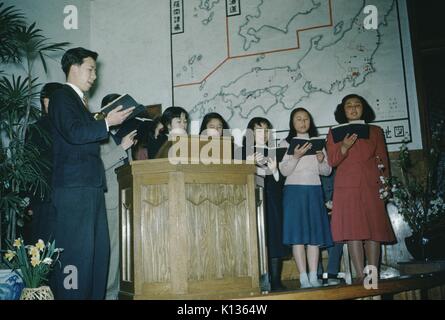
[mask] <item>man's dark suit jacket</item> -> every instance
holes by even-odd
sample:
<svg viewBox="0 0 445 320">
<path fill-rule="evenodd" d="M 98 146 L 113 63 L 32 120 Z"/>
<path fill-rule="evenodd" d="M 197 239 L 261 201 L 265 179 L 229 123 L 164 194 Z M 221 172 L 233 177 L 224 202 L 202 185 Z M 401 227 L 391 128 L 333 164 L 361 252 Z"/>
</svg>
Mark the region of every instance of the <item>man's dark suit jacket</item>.
<svg viewBox="0 0 445 320">
<path fill-rule="evenodd" d="M 100 155 L 100 141 L 107 139 L 108 135 L 105 120 L 98 121 L 94 119 L 92 114 L 85 108 L 83 102 L 74 90 L 69 85 L 65 85 L 60 89 L 55 91 L 50 101 L 49 108 L 49 114 L 52 122 L 53 138 L 53 163 L 52 188 L 60 187 L 64 188 L 71 187 L 105 187 L 104 167 Z"/>
<path fill-rule="evenodd" d="M 104 197 L 105 177 L 104 169 L 100 154 L 100 141 L 105 140 L 108 135 L 105 120 L 96 121 L 93 116 L 85 107 L 81 99 L 70 86 L 66 85 L 54 92 L 50 100 L 49 113 L 52 124 L 53 154 L 52 198 L 55 210 L 55 240 L 64 250 L 61 260 L 62 264 L 62 269 L 55 273 L 54 285 L 57 299 L 103 299 L 105 295 L 109 254 L 109 239 Z M 65 287 L 64 283 L 65 275 L 62 271 L 65 265 L 73 265 L 77 267 L 79 276 L 77 290 L 71 290 Z M 83 247 L 80 252 L 78 247 L 80 243 Z"/>
</svg>

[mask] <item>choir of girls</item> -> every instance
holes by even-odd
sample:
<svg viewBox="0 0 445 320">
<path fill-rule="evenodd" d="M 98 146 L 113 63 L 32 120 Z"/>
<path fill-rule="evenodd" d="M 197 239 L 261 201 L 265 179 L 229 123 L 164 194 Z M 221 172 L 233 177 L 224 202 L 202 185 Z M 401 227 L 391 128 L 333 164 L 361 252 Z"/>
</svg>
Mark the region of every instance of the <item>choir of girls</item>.
<svg viewBox="0 0 445 320">
<path fill-rule="evenodd" d="M 254 118 L 250 120 L 247 129 L 253 131 L 253 150 L 247 150 L 245 137 L 242 147 L 243 160 L 249 152 L 253 153 L 257 169 L 257 185 L 264 188 L 266 197 L 265 216 L 270 279 L 272 290 L 286 290 L 281 281 L 282 260 L 292 254 L 299 272 L 300 288 L 322 287 L 319 272 L 320 249 L 338 247 L 347 244 L 354 267 L 356 281 L 363 281 L 365 265 L 379 266 L 380 250 L 381 243 L 393 243 L 395 239 L 383 200 L 379 198 L 379 177 L 378 162 L 383 162 L 385 168 L 389 168 L 386 146 L 382 130 L 377 126 L 369 125 L 370 131 L 369 139 L 360 139 L 355 135 L 346 135 L 343 140 L 335 143 L 330 129 L 327 138 L 326 148 L 314 154 L 306 154 L 312 147 L 310 142 L 297 146 L 292 154 L 287 154 L 279 161 L 274 157 L 267 157 L 255 150 L 266 147 L 288 147 L 293 137 L 310 139 L 319 135 L 313 116 L 307 108 L 296 108 L 289 115 L 289 135 L 276 146 L 272 131 L 272 123 L 266 118 Z M 188 113 L 180 107 L 170 107 L 154 122 L 153 129 L 149 132 L 146 145 L 148 150 L 149 158 L 153 158 L 170 134 L 182 134 L 187 132 Z M 340 124 L 360 121 L 370 124 L 376 117 L 371 107 L 363 97 L 353 94 L 344 97 L 335 112 L 335 119 Z M 200 129 L 200 135 L 223 136 L 223 130 L 229 129 L 227 122 L 220 114 L 213 112 L 204 116 Z M 320 177 L 330 177 L 332 170 L 336 171 L 333 189 L 330 224 L 321 181 Z M 337 274 L 341 254 L 336 254 L 329 258 Z M 336 277 L 336 273 L 328 276 Z M 390 175 L 387 169 L 385 175 Z"/>
<path fill-rule="evenodd" d="M 291 111 L 289 118 L 289 132 L 286 138 L 277 143 L 273 133 L 273 126 L 269 119 L 258 117 L 250 119 L 242 145 L 238 147 L 244 161 L 250 154 L 256 162 L 256 185 L 264 189 L 267 255 L 271 289 L 275 291 L 288 290 L 281 282 L 283 260 L 292 256 L 299 272 L 299 288 L 322 287 L 320 249 L 327 248 L 329 253 L 328 273 L 330 278 L 328 284 L 338 284 L 337 278 L 343 245 L 347 244 L 355 272 L 355 281 L 363 282 L 365 265 L 379 266 L 381 244 L 394 242 L 395 238 L 383 201 L 379 196 L 380 173 L 378 163 L 383 163 L 385 168 L 389 168 L 387 150 L 382 130 L 377 126 L 369 125 L 369 139 L 359 139 L 357 135 L 347 135 L 340 141 L 334 142 L 332 130 L 327 133 L 326 148 L 316 153 L 310 152 L 312 146 L 310 142 L 297 146 L 291 154 L 286 153 L 279 160 L 274 153 L 266 155 L 259 150 L 278 147 L 288 149 L 293 138 L 311 139 L 318 136 L 317 127 L 309 108 L 298 107 Z M 138 128 L 137 142 L 132 149 L 133 160 L 154 159 L 167 152 L 169 147 L 169 136 L 188 134 L 189 116 L 185 109 L 176 106 L 167 108 L 161 116 L 149 122 L 129 121 L 128 126 Z M 364 98 L 354 93 L 344 97 L 335 110 L 334 116 L 339 125 L 361 121 L 370 124 L 375 118 L 372 108 Z M 213 112 L 204 115 L 199 132 L 200 135 L 216 137 L 227 135 L 230 126 L 221 114 Z M 119 141 L 132 132 L 123 128 L 114 135 Z M 327 200 L 326 194 L 327 186 L 322 185 L 322 181 L 329 181 L 331 190 Z M 110 285 L 110 296 L 116 296 L 116 285 Z M 254 137 L 246 144 L 248 134 Z M 384 174 L 389 177 L 389 172 L 385 169 Z M 329 219 L 327 208 L 331 214 Z M 335 180 L 332 174 L 335 170 Z"/>
</svg>

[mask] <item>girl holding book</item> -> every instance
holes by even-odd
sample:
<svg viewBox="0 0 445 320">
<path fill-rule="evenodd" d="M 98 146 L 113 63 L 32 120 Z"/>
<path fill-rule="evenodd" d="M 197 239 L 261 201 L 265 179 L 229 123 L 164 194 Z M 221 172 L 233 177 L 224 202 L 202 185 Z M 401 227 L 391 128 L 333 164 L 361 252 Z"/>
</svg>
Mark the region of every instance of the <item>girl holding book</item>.
<svg viewBox="0 0 445 320">
<path fill-rule="evenodd" d="M 281 281 L 282 266 L 283 264 L 282 259 L 288 255 L 289 251 L 288 247 L 283 244 L 282 239 L 283 216 L 282 201 L 282 192 L 283 180 L 278 171 L 276 157 L 272 154 L 265 155 L 257 150 L 264 150 L 270 147 L 274 147 L 272 135 L 272 125 L 268 119 L 260 117 L 255 117 L 250 120 L 247 126 L 246 136 L 244 137 L 242 154 L 244 159 L 247 158 L 254 157 L 257 168 L 256 177 L 256 183 L 258 187 L 263 187 L 266 202 L 265 208 L 266 240 L 271 289 L 273 291 L 281 291 L 286 290 Z"/>
<path fill-rule="evenodd" d="M 283 242 L 292 246 L 293 255 L 300 274 L 300 288 L 318 287 L 322 285 L 317 276 L 317 269 L 319 257 L 319 248 L 332 246 L 332 239 L 327 212 L 324 203 L 320 175 L 327 176 L 331 174 L 331 168 L 328 163 L 326 154 L 324 149 L 312 155 L 306 155 L 313 146 L 308 142 L 302 145 L 297 145 L 291 155 L 285 154 L 279 165 L 280 171 L 286 178 L 283 194 L 284 221 L 283 232 Z M 281 142 L 280 146 L 289 147 L 293 138 L 307 139 L 318 136 L 317 129 L 310 113 L 305 108 L 297 108 L 291 112 L 289 124 L 290 129 L 288 137 Z M 307 270 L 307 263 L 309 267 L 309 274 Z"/>
<path fill-rule="evenodd" d="M 205 115 L 202 122 L 200 129 L 200 135 L 214 136 L 219 137 L 223 135 L 223 130 L 228 130 L 229 128 L 228 124 L 227 123 L 223 117 L 218 113 L 214 112 Z"/>
<path fill-rule="evenodd" d="M 329 165 L 337 168 L 334 189 L 332 219 L 331 223 L 334 242 L 347 242 L 349 250 L 356 273 L 357 281 L 363 281 L 364 275 L 364 256 L 366 256 L 367 264 L 378 267 L 379 263 L 381 242 L 393 242 L 395 239 L 390 222 L 385 209 L 384 201 L 380 199 L 379 193 L 380 185 L 380 172 L 378 166 L 381 162 L 385 167 L 384 174 L 389 177 L 389 164 L 383 131 L 377 126 L 369 125 L 369 138 L 359 139 L 357 134 L 348 134 L 340 141 L 336 143 L 331 129 L 328 134 L 327 145 Z M 368 102 L 361 96 L 353 94 L 344 97 L 335 112 L 336 121 L 341 124 L 363 121 L 367 124 L 375 119 L 375 114 Z"/>
</svg>

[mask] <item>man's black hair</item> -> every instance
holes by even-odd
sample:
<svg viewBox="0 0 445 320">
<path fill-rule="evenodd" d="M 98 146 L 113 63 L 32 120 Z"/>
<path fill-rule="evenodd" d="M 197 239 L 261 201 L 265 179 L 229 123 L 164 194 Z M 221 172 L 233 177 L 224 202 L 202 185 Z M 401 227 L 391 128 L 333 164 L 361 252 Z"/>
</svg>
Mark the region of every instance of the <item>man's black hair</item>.
<svg viewBox="0 0 445 320">
<path fill-rule="evenodd" d="M 96 61 L 99 54 L 95 52 L 81 47 L 76 47 L 78 48 L 73 48 L 66 51 L 62 58 L 61 63 L 62 69 L 66 76 L 67 78 L 68 76 L 71 65 L 80 65 L 82 64 L 84 59 L 89 57 Z"/>
</svg>

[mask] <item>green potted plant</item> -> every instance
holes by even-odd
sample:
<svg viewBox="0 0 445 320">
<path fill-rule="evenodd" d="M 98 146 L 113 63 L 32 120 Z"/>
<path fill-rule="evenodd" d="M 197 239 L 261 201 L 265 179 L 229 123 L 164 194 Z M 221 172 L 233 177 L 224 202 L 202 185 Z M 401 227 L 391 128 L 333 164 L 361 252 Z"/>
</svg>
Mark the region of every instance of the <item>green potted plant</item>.
<svg viewBox="0 0 445 320">
<path fill-rule="evenodd" d="M 54 298 L 51 290 L 48 286 L 49 274 L 58 260 L 60 253 L 63 249 L 55 248 L 55 241 L 46 244 L 41 239 L 34 245 L 25 245 L 22 239 L 18 238 L 12 243 L 8 242 L 8 249 L 4 253 L 4 262 L 22 279 L 25 286 L 20 298 L 23 300 L 53 300 Z"/>
<path fill-rule="evenodd" d="M 47 69 L 46 57 L 54 53 L 58 54 L 69 43 L 52 43 L 43 35 L 41 30 L 37 28 L 35 23 L 28 25 L 22 12 L 13 6 L 6 7 L 0 2 L 0 61 L 6 66 L 10 64 L 22 67 L 23 71 L 18 75 L 10 75 L 0 74 L 0 223 L 0 250 L 5 244 L 5 240 L 11 241 L 17 237 L 17 226 L 23 226 L 26 209 L 29 203 L 29 196 L 41 194 L 48 189 L 41 168 L 48 164 L 42 163 L 37 149 L 31 145 L 25 143 L 25 136 L 29 129 L 40 115 L 40 109 L 36 104 L 36 98 L 39 93 L 39 87 L 38 78 L 33 75 L 33 65 L 38 60 L 42 63 L 45 73 Z"/>
<path fill-rule="evenodd" d="M 444 141 L 445 125 L 443 121 L 433 127 L 431 148 L 425 157 L 425 162 L 423 167 L 415 173 L 414 169 L 415 167 L 411 159 L 406 143 L 401 146 L 398 160 L 400 167 L 400 177 L 391 177 L 392 191 L 392 201 L 398 209 L 399 212 L 412 230 L 412 236 L 405 239 L 406 246 L 413 257 L 418 260 L 437 259 L 441 259 L 445 258 L 445 250 L 443 244 L 445 240 L 445 207 L 444 190 L 439 190 L 441 185 L 443 189 L 443 177 L 438 174 L 441 152 L 440 148 Z"/>
</svg>

